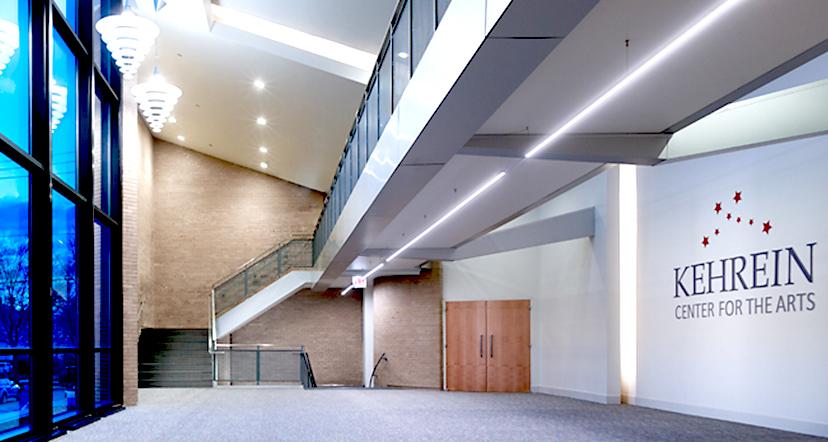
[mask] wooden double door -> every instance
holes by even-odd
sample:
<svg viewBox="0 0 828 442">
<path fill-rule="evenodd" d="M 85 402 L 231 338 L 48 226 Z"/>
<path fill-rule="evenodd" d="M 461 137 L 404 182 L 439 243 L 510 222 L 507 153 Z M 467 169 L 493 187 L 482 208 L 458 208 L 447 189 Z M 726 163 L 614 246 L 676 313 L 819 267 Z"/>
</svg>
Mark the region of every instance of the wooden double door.
<svg viewBox="0 0 828 442">
<path fill-rule="evenodd" d="M 530 387 L 530 304 L 528 300 L 511 300 L 507 301 L 486 301 L 446 302 L 446 386 L 449 391 L 527 392 Z"/>
</svg>

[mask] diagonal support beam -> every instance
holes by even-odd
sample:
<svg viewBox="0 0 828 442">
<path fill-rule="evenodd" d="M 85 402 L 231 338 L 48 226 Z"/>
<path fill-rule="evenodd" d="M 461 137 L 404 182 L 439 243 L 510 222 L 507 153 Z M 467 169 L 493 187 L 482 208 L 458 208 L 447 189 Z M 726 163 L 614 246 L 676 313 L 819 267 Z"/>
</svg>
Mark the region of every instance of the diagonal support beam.
<svg viewBox="0 0 828 442">
<path fill-rule="evenodd" d="M 399 257 L 409 259 L 452 261 L 505 252 L 593 236 L 595 225 L 595 209 L 591 207 L 580 210 L 502 230 L 497 230 L 456 248 L 411 248 L 402 253 Z M 367 249 L 360 256 L 368 256 L 385 257 L 395 252 L 395 249 Z"/>
<path fill-rule="evenodd" d="M 588 208 L 502 230 L 497 230 L 457 248 L 453 256 L 453 260 L 458 260 L 505 252 L 593 236 L 595 227 L 595 212 L 594 207 Z"/>
<path fill-rule="evenodd" d="M 599 163 L 620 163 L 644 165 L 653 165 L 660 162 L 659 156 L 670 138 L 670 134 L 617 134 L 605 133 L 587 134 L 581 133 L 562 136 L 553 147 L 538 154 L 533 159 L 594 162 Z M 535 145 L 547 136 L 546 134 L 494 134 L 490 135 L 474 135 L 460 151 L 460 155 L 489 156 L 512 158 L 520 158 Z"/>
</svg>

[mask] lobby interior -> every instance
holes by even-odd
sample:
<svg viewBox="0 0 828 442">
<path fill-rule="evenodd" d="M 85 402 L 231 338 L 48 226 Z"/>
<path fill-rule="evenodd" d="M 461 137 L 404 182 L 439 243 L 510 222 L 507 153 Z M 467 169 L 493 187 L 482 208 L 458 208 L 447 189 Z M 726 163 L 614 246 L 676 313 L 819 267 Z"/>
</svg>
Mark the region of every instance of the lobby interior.
<svg viewBox="0 0 828 442">
<path fill-rule="evenodd" d="M 828 2 L 821 0 L 5 0 L 0 3 L 0 440 L 125 440 L 808 440 L 828 437 L 828 329 L 822 248 L 828 239 L 822 216 L 828 212 Z"/>
</svg>

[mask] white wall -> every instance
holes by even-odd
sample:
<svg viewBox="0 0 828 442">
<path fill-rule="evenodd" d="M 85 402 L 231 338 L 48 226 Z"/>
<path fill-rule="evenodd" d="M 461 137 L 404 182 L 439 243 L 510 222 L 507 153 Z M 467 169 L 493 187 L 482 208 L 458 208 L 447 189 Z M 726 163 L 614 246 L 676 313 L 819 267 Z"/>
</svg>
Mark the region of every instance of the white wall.
<svg viewBox="0 0 828 442">
<path fill-rule="evenodd" d="M 824 136 L 639 170 L 639 239 L 638 370 L 635 404 L 828 436 L 828 285 L 825 281 L 828 263 L 824 249 L 828 246 L 828 195 L 828 137 Z M 746 256 L 750 264 L 751 253 L 793 247 L 808 266 L 810 258 L 806 244 L 814 242 L 814 280 L 811 284 L 794 268 L 794 284 L 693 296 L 676 295 L 674 268 L 737 256 Z M 681 305 L 713 302 L 713 317 L 677 320 L 674 310 Z M 812 292 L 813 307 L 806 300 L 803 311 L 781 311 L 777 311 L 778 296 Z M 751 315 L 747 310 L 747 298 L 772 297 L 772 313 Z M 724 301 L 742 301 L 742 315 L 719 315 L 719 304 Z M 762 233 L 762 223 L 770 220 L 772 227 L 769 234 Z M 723 211 L 718 215 L 713 211 L 716 203 L 723 202 Z M 737 204 L 732 200 L 738 190 L 744 199 Z M 711 243 L 705 248 L 701 242 L 706 235 Z M 745 272 L 746 281 L 752 284 L 752 273 Z M 787 258 L 779 267 L 787 273 Z M 729 222 L 725 217 L 729 211 L 733 217 Z"/>
<path fill-rule="evenodd" d="M 608 228 L 616 225 L 617 208 L 612 204 L 617 191 L 617 170 L 613 169 L 593 178 L 525 215 L 509 225 L 546 218 L 589 207 L 596 207 L 596 232 L 594 238 L 587 238 L 460 261 L 443 263 L 444 301 L 516 299 L 530 299 L 532 304 L 531 325 L 531 378 L 533 391 L 557 394 L 601 402 L 617 403 L 619 396 L 617 313 L 617 229 Z"/>
</svg>

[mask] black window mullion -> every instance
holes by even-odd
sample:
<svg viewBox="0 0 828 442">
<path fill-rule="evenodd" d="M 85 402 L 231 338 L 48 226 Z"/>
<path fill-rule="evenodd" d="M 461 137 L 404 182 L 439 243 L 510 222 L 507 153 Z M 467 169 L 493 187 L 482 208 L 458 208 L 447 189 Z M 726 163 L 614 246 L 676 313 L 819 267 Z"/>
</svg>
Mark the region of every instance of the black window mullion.
<svg viewBox="0 0 828 442">
<path fill-rule="evenodd" d="M 74 189 L 67 184 L 59 178 L 53 175 L 51 179 L 52 187 L 55 190 L 72 202 L 74 204 L 78 206 L 85 205 L 90 201 L 86 197 L 77 192 L 79 190 Z"/>
<path fill-rule="evenodd" d="M 78 142 L 78 188 L 85 201 L 78 205 L 76 213 L 77 219 L 76 225 L 78 238 L 78 306 L 79 312 L 78 337 L 79 346 L 78 367 L 79 371 L 78 388 L 78 405 L 81 413 L 91 412 L 94 408 L 94 331 L 94 246 L 94 221 L 92 153 L 92 120 L 94 116 L 92 110 L 92 103 L 95 92 L 93 81 L 94 60 L 92 56 L 81 59 L 78 68 L 79 79 L 78 84 Z M 86 23 L 87 29 L 91 20 L 91 1 L 79 1 L 79 29 L 83 30 L 82 24 Z M 90 16 L 85 20 L 81 19 Z"/>
<path fill-rule="evenodd" d="M 20 149 L 10 140 L 1 134 L 0 135 L 0 153 L 5 155 L 32 174 L 36 174 L 44 172 L 44 169 L 40 162 L 33 158 L 27 153 Z"/>
<path fill-rule="evenodd" d="M 52 6 L 53 20 L 53 26 L 63 40 L 70 49 L 80 64 L 84 63 L 88 59 L 92 58 L 90 53 L 83 44 L 78 36 L 71 27 L 63 16 L 61 12 L 56 6 Z"/>
<path fill-rule="evenodd" d="M 51 168 L 50 103 L 49 95 L 51 30 L 50 24 L 52 9 L 51 0 L 31 0 L 30 5 L 30 42 L 31 134 L 31 150 L 34 157 L 43 167 L 43 172 L 31 175 L 30 208 L 30 260 L 31 338 L 30 419 L 33 434 L 47 435 L 52 429 L 52 321 L 51 298 L 52 263 L 52 219 L 50 173 Z"/>
</svg>

